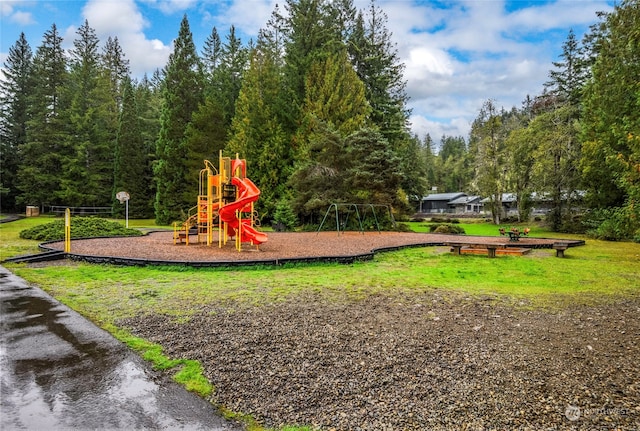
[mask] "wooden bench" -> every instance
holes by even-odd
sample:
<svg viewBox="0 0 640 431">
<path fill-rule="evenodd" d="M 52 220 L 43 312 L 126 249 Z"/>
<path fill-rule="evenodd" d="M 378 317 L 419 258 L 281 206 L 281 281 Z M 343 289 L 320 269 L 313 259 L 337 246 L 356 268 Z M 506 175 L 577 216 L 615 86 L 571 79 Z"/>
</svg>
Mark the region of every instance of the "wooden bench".
<svg viewBox="0 0 640 431">
<path fill-rule="evenodd" d="M 569 244 L 564 242 L 555 242 L 552 247 L 556 252 L 556 257 L 564 258 L 564 252 L 569 248 Z"/>
<path fill-rule="evenodd" d="M 462 243 L 447 243 L 444 245 L 450 246 L 454 255 L 461 255 L 461 249 L 464 247 L 480 248 L 488 250 L 487 251 L 489 258 L 496 258 L 496 249 L 504 246 L 497 244 L 484 244 Z"/>
</svg>

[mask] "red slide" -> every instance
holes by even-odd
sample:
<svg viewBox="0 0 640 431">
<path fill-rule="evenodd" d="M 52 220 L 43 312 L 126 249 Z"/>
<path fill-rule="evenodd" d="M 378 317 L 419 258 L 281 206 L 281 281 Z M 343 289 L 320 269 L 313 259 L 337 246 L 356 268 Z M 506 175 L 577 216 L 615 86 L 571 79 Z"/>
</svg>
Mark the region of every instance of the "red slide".
<svg viewBox="0 0 640 431">
<path fill-rule="evenodd" d="M 236 210 L 248 209 L 251 203 L 256 201 L 259 197 L 260 191 L 254 183 L 248 178 L 241 179 L 233 176 L 232 182 L 238 189 L 238 199 L 220 208 L 218 213 L 221 221 L 225 222 L 234 232 L 234 236 L 238 229 L 239 221 L 236 215 Z M 251 242 L 254 244 L 260 244 L 267 241 L 267 235 L 254 229 L 249 220 L 242 220 L 241 235 L 241 242 Z"/>
</svg>

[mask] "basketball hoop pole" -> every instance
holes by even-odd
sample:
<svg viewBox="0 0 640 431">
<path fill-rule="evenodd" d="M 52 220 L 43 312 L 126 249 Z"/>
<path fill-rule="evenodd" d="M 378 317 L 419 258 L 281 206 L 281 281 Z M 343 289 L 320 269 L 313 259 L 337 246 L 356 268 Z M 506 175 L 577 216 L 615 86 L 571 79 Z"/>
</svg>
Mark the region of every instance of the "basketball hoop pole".
<svg viewBox="0 0 640 431">
<path fill-rule="evenodd" d="M 116 194 L 116 199 L 120 200 L 120 204 L 125 203 L 125 212 L 126 228 L 128 228 L 128 202 L 130 198 L 130 195 L 125 191 L 121 191 Z"/>
</svg>

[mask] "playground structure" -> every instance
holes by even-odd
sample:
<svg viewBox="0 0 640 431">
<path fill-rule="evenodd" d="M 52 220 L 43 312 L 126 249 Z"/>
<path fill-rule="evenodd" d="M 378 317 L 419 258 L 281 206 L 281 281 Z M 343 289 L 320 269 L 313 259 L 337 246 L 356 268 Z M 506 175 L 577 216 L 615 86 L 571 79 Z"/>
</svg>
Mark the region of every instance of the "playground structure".
<svg viewBox="0 0 640 431">
<path fill-rule="evenodd" d="M 197 205 L 189 210 L 187 218 L 184 222 L 174 224 L 174 244 L 184 241 L 189 246 L 189 236 L 193 234 L 197 235 L 197 243 L 206 242 L 207 246 L 211 246 L 214 241 L 214 231 L 218 232 L 218 244 L 220 248 L 227 243 L 230 238 L 234 238 L 236 250 L 241 251 L 243 243 L 249 243 L 256 246 L 267 241 L 267 235 L 255 229 L 257 218 L 254 209 L 254 202 L 260 197 L 260 190 L 246 175 L 246 159 L 239 159 L 237 153 L 235 159 L 224 157 L 220 150 L 218 170 L 209 160 L 204 160 L 204 166 L 199 175 L 199 189 L 197 201 Z"/>
<path fill-rule="evenodd" d="M 370 210 L 374 220 L 377 232 L 381 231 L 375 209 L 376 207 L 383 208 L 388 215 L 392 224 L 395 228 L 396 223 L 389 205 L 371 204 L 339 203 L 332 203 L 327 210 L 321 223 L 318 228 L 317 233 L 321 231 L 332 210 L 335 210 L 335 215 L 336 229 L 339 235 L 342 227 L 342 231 L 346 231 L 351 214 L 354 213 L 359 227 L 359 232 L 364 234 L 363 218 L 366 214 L 368 209 Z M 339 208 L 346 209 L 346 214 L 341 220 Z"/>
</svg>

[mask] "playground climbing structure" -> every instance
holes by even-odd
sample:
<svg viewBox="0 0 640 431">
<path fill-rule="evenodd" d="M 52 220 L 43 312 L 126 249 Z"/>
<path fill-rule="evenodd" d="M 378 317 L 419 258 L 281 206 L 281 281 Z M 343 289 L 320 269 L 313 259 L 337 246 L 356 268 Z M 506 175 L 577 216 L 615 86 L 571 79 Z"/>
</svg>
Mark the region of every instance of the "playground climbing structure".
<svg viewBox="0 0 640 431">
<path fill-rule="evenodd" d="M 246 175 L 246 159 L 223 157 L 220 151 L 218 170 L 207 160 L 203 161 L 205 166 L 200 172 L 197 205 L 189 210 L 188 218 L 183 223 L 174 223 L 174 244 L 183 241 L 188 245 L 190 234 L 197 234 L 197 243 L 204 242 L 209 246 L 214 243 L 214 232 L 218 233 L 218 243 L 219 247 L 226 245 L 229 239 L 235 239 L 236 250 L 241 251 L 243 243 L 249 243 L 256 246 L 267 241 L 267 235 L 256 229 L 257 220 L 254 204 L 260 196 L 260 190 Z"/>
</svg>

